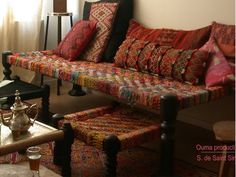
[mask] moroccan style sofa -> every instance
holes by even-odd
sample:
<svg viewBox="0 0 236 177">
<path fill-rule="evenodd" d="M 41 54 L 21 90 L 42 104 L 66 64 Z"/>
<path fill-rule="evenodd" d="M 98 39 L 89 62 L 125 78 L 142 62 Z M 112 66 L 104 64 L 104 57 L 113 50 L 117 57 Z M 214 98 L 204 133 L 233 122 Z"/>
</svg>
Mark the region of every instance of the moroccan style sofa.
<svg viewBox="0 0 236 177">
<path fill-rule="evenodd" d="M 5 79 L 10 79 L 10 66 L 13 65 L 66 81 L 107 94 L 129 105 L 140 108 L 144 107 L 151 111 L 156 113 L 158 119 L 160 119 L 160 138 L 161 144 L 160 171 L 161 176 L 173 176 L 173 163 L 174 141 L 175 123 L 178 111 L 183 109 L 210 102 L 223 97 L 232 93 L 232 85 L 229 85 L 234 82 L 234 69 L 231 68 L 229 62 L 234 67 L 234 46 L 235 48 L 234 26 L 221 24 L 215 22 L 211 25 L 207 27 L 190 31 L 167 29 L 149 29 L 144 27 L 135 20 L 130 20 L 131 14 L 123 21 L 127 11 L 125 7 L 132 11 L 132 1 L 124 0 L 120 0 L 120 7 L 115 3 L 108 0 L 103 0 L 102 2 L 96 3 L 85 3 L 84 14 L 84 19 L 90 21 L 80 21 L 74 25 L 71 31 L 59 45 L 55 50 L 37 51 L 18 53 L 4 52 L 2 58 L 3 62 Z M 74 38 L 82 40 L 82 42 L 72 42 Z M 82 30 L 86 31 L 84 35 L 80 35 Z M 74 50 L 75 44 L 79 50 Z M 213 63 L 220 63 L 221 65 L 216 65 Z M 102 16 L 109 11 L 108 15 Z M 84 39 L 84 36 L 90 37 Z"/>
</svg>

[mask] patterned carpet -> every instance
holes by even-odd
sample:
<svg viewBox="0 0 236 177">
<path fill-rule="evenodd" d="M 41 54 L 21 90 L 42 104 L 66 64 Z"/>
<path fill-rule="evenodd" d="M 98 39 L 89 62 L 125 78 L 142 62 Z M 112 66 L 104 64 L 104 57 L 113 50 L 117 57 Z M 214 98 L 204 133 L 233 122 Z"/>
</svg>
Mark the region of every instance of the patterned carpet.
<svg viewBox="0 0 236 177">
<path fill-rule="evenodd" d="M 157 165 L 158 154 L 154 151 L 143 147 L 139 147 L 126 151 L 120 152 L 118 156 L 118 177 L 148 177 L 152 175 Z M 103 177 L 105 167 L 104 166 L 104 154 L 94 148 L 90 146 L 87 146 L 80 142 L 76 141 L 73 146 L 72 165 L 72 177 Z M 195 167 L 190 164 L 176 160 L 176 165 L 175 170 L 178 177 L 216 177 L 216 174 L 205 169 Z M 42 159 L 42 164 L 51 169 L 58 172 L 60 170 L 51 163 L 52 157 L 47 144 L 43 146 L 44 155 Z"/>
<path fill-rule="evenodd" d="M 148 149 L 144 147 L 138 147 L 136 148 L 121 152 L 118 155 L 118 177 L 151 177 L 155 170 L 158 164 L 158 155 L 155 151 Z M 81 142 L 76 141 L 73 145 L 72 160 L 72 177 L 104 177 L 104 171 L 105 167 L 104 162 L 104 154 L 91 146 L 87 146 Z M 177 160 L 175 168 L 176 176 L 181 177 L 216 177 L 216 174 L 205 169 L 199 168 L 187 163 Z M 60 174 L 60 168 L 52 164 L 52 143 L 51 143 L 41 145 L 43 155 L 41 161 L 42 165 L 43 165 L 59 174 Z M 0 163 L 9 163 L 10 159 L 14 161 L 14 163 L 27 160 L 25 155 L 20 155 L 17 153 L 0 157 Z"/>
</svg>

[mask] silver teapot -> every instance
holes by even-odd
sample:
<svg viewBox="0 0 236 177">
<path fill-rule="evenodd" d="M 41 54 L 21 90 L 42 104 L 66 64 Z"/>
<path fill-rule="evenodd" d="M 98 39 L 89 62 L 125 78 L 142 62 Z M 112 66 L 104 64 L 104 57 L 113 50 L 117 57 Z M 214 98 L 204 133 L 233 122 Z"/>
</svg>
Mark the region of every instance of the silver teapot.
<svg viewBox="0 0 236 177">
<path fill-rule="evenodd" d="M 30 127 L 31 126 L 33 125 L 35 121 L 38 116 L 38 109 L 37 104 L 34 104 L 29 107 L 21 102 L 20 94 L 18 90 L 16 90 L 15 95 L 15 101 L 12 107 L 11 106 L 11 111 L 12 111 L 9 117 L 7 117 L 1 112 L 0 112 L 3 125 L 9 127 L 12 132 L 13 136 L 13 138 L 16 137 L 20 136 L 19 135 L 24 133 L 27 132 Z M 34 118 L 30 118 L 28 115 L 33 111 L 34 108 L 36 111 Z"/>
</svg>

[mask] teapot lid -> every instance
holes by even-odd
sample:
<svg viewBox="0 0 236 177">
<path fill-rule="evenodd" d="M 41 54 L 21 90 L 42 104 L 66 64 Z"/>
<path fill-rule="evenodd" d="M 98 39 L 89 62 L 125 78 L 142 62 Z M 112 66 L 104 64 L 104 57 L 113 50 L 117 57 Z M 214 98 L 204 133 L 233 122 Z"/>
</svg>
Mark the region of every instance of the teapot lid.
<svg viewBox="0 0 236 177">
<path fill-rule="evenodd" d="M 12 107 L 10 108 L 13 110 L 17 110 L 17 111 L 26 109 L 27 108 L 29 107 L 25 105 L 21 102 L 20 93 L 18 90 L 16 90 L 15 95 L 15 101 Z"/>
</svg>

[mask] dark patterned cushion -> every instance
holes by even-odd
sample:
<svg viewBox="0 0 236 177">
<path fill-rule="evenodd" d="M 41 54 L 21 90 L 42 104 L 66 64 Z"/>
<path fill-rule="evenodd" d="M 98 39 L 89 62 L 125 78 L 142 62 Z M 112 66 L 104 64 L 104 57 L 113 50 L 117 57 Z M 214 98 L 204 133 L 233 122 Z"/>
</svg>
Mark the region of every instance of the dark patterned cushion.
<svg viewBox="0 0 236 177">
<path fill-rule="evenodd" d="M 102 0 L 98 2 L 117 2 L 120 4 L 119 5 L 116 16 L 114 21 L 112 30 L 111 35 L 106 48 L 103 55 L 102 60 L 108 62 L 112 62 L 114 61 L 114 57 L 119 47 L 125 38 L 126 33 L 129 25 L 129 21 L 133 16 L 133 0 Z M 84 7 L 83 15 L 83 19 L 85 20 L 89 19 L 89 15 L 92 3 L 86 1 Z"/>
<path fill-rule="evenodd" d="M 148 42 L 137 40 L 135 40 L 131 45 L 128 52 L 127 56 L 126 63 L 127 68 L 135 70 L 138 70 L 138 62 L 140 54 L 143 49 Z"/>
<path fill-rule="evenodd" d="M 148 65 L 148 71 L 153 74 L 157 74 L 157 76 L 159 72 L 160 74 L 160 64 L 163 57 L 168 50 L 172 48 L 171 46 L 159 46 L 161 47 L 156 47 L 153 52 L 151 56 L 150 57 Z"/>
<path fill-rule="evenodd" d="M 90 21 L 86 21 L 83 20 L 79 21 L 74 25 L 70 31 L 65 37 L 59 44 L 57 48 L 55 49 L 54 53 L 70 61 L 75 60 L 80 54 L 92 38 L 94 34 L 96 31 L 96 22 Z"/>
<path fill-rule="evenodd" d="M 97 23 L 97 32 L 95 36 L 92 41 L 91 41 L 81 57 L 81 58 L 86 60 L 89 61 L 97 62 L 101 61 L 102 55 L 107 45 L 111 32 L 113 23 L 116 13 L 118 7 L 118 3 L 93 3 L 91 6 L 90 17 L 89 15 L 89 20 L 98 22 Z"/>
<path fill-rule="evenodd" d="M 147 43 L 141 52 L 140 51 L 139 58 L 137 64 L 140 71 L 144 72 L 148 72 L 148 68 L 150 59 L 156 47 L 156 44 L 154 43 L 149 42 L 151 43 Z"/>
<path fill-rule="evenodd" d="M 136 39 L 131 38 L 127 38 L 122 44 L 119 48 L 118 52 L 117 52 L 115 57 L 115 61 L 114 65 L 122 68 L 127 68 L 127 64 L 126 63 L 128 55 L 129 50 L 132 44 L 135 40 Z"/>
<path fill-rule="evenodd" d="M 176 80 L 193 84 L 198 84 L 204 73 L 204 69 L 206 65 L 206 62 L 208 58 L 208 52 L 196 50 L 191 50 L 175 49 L 169 46 L 159 46 L 154 43 L 152 43 L 128 37 L 123 43 L 120 47 L 116 55 L 115 60 L 115 66 L 120 67 L 146 72 L 150 72 L 150 73 L 168 78 L 176 79 Z"/>
<path fill-rule="evenodd" d="M 201 47 L 204 43 L 208 41 L 210 34 L 211 30 L 211 26 L 208 26 L 204 28 L 188 31 L 181 30 L 167 29 L 152 29 L 146 28 L 134 20 L 131 20 L 130 23 L 126 37 L 130 37 L 146 41 L 154 42 L 160 45 L 167 45 L 180 49 L 196 49 Z"/>
<path fill-rule="evenodd" d="M 199 84 L 203 79 L 204 74 L 207 60 L 208 60 L 208 52 L 196 50 L 186 50 L 184 51 L 183 51 L 177 60 L 173 67 L 173 72 L 172 77 L 180 81 L 184 81 L 188 83 L 194 84 Z M 181 78 L 180 76 L 181 74 Z"/>
<path fill-rule="evenodd" d="M 216 41 L 217 44 L 225 56 L 230 57 L 235 57 L 235 25 L 230 25 L 222 24 L 215 22 L 212 23 L 212 28 L 211 35 Z"/>
</svg>

